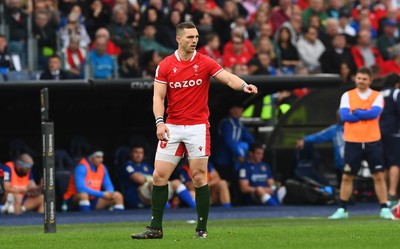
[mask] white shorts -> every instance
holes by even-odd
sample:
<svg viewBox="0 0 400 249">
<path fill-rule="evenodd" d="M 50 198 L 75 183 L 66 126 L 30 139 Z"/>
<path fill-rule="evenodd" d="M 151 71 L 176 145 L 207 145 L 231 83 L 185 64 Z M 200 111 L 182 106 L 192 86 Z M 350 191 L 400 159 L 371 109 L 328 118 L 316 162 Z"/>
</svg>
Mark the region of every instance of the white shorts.
<svg viewBox="0 0 400 249">
<path fill-rule="evenodd" d="M 166 124 L 169 129 L 170 137 L 168 141 L 159 141 L 157 147 L 157 154 L 164 154 L 160 157 L 156 155 L 156 159 L 161 158 L 159 159 L 166 158 L 163 155 L 178 157 L 198 158 L 205 157 L 210 155 L 210 141 L 209 124 L 185 125 L 180 125 Z"/>
</svg>

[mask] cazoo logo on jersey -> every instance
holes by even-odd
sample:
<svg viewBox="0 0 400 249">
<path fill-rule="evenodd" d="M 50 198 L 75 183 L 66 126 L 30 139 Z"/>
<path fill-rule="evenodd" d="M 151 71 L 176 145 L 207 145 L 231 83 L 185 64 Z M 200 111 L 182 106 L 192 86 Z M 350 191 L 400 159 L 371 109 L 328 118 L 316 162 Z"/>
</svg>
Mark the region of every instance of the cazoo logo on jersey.
<svg viewBox="0 0 400 249">
<path fill-rule="evenodd" d="M 184 88 L 193 87 L 197 85 L 198 86 L 202 84 L 202 79 L 196 79 L 198 80 L 193 80 L 178 82 L 170 82 L 169 85 L 172 88 Z"/>
</svg>

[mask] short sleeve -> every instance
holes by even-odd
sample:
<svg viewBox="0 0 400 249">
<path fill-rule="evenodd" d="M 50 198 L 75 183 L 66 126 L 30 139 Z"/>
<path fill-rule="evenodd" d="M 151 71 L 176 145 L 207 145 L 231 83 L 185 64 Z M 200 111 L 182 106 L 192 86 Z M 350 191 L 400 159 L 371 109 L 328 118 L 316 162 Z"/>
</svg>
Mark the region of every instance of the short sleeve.
<svg viewBox="0 0 400 249">
<path fill-rule="evenodd" d="M 340 108 L 350 108 L 350 106 L 348 92 L 346 92 L 342 95 L 340 103 Z"/>
<path fill-rule="evenodd" d="M 382 94 L 379 94 L 376 98 L 373 104 L 371 105 L 374 106 L 378 107 L 383 108 L 384 101 L 383 98 Z"/>
<path fill-rule="evenodd" d="M 224 69 L 213 59 L 207 56 L 203 56 L 207 59 L 204 59 L 208 62 L 206 62 L 209 68 L 209 72 L 212 77 L 214 77 Z"/>
<path fill-rule="evenodd" d="M 167 82 L 167 64 L 165 60 L 161 61 L 163 62 L 160 62 L 156 69 L 155 74 L 155 81 L 159 83 L 166 84 Z"/>
<path fill-rule="evenodd" d="M 4 172 L 4 181 L 6 182 L 10 182 L 11 180 L 11 171 L 10 167 L 6 166 L 8 165 L 2 165 L 4 166 L 0 166 L 1 170 L 2 168 Z"/>
</svg>

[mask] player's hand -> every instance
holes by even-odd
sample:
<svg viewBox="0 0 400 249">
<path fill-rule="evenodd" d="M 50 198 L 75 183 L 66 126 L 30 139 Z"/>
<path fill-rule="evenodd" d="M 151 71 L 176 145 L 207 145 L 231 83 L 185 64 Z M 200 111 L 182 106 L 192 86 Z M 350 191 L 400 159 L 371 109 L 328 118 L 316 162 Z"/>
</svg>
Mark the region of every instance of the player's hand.
<svg viewBox="0 0 400 249">
<path fill-rule="evenodd" d="M 112 192 L 105 191 L 104 194 L 104 199 L 113 199 L 113 197 L 114 193 Z"/>
<path fill-rule="evenodd" d="M 258 89 L 255 85 L 249 84 L 247 85 L 243 88 L 243 91 L 246 93 L 252 94 L 256 94 L 258 93 Z"/>
<path fill-rule="evenodd" d="M 304 141 L 303 139 L 300 139 L 296 141 L 296 148 L 299 149 L 303 149 L 304 147 L 305 142 Z"/>
<path fill-rule="evenodd" d="M 165 124 L 166 123 L 161 123 L 157 125 L 157 131 L 156 136 L 157 134 L 157 139 L 161 141 L 168 141 L 170 137 L 169 129 L 168 128 Z"/>
</svg>

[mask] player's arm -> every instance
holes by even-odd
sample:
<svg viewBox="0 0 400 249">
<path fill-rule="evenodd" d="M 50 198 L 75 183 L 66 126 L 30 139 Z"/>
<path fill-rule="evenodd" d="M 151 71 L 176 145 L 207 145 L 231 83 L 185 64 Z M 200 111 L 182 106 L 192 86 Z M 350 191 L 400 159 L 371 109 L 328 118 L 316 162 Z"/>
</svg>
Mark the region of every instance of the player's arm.
<svg viewBox="0 0 400 249">
<path fill-rule="evenodd" d="M 348 122 L 352 123 L 360 121 L 360 118 L 353 114 L 350 109 L 350 104 L 348 94 L 348 92 L 347 92 L 342 95 L 340 105 L 340 117 L 343 123 L 344 122 Z"/>
<path fill-rule="evenodd" d="M 167 141 L 169 137 L 169 130 L 167 126 L 165 124 L 163 118 L 165 109 L 164 104 L 167 91 L 167 84 L 165 84 L 159 83 L 155 81 L 154 84 L 153 105 L 153 113 L 155 117 L 156 122 L 157 130 L 156 134 L 158 139 L 163 141 Z"/>
<path fill-rule="evenodd" d="M 258 91 L 257 87 L 251 84 L 248 84 L 243 80 L 237 76 L 225 70 L 223 70 L 213 77 L 223 84 L 228 86 L 237 91 L 243 91 L 250 94 L 254 94 L 258 93 Z"/>
<path fill-rule="evenodd" d="M 243 193 L 251 193 L 256 191 L 256 189 L 257 188 L 250 186 L 249 180 L 245 179 L 240 179 L 239 182 L 240 191 Z"/>
<path fill-rule="evenodd" d="M 362 120 L 368 120 L 377 119 L 381 113 L 383 106 L 384 101 L 382 96 L 380 93 L 372 105 L 371 109 L 369 110 L 354 110 L 353 114 L 360 118 Z"/>
</svg>

